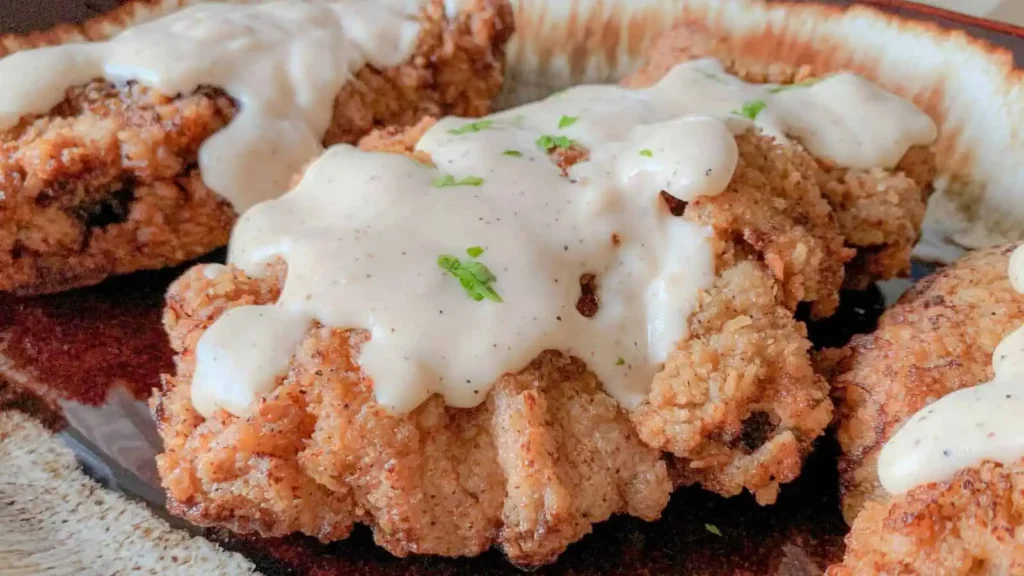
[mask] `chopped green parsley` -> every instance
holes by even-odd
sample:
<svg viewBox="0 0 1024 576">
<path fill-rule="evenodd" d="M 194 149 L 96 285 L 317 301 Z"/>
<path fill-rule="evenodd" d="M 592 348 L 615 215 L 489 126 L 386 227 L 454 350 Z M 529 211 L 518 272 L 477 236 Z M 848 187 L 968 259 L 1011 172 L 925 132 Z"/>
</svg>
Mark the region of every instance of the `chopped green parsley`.
<svg viewBox="0 0 1024 576">
<path fill-rule="evenodd" d="M 751 120 L 755 120 L 758 114 L 766 107 L 766 103 L 762 100 L 754 100 L 750 101 L 744 102 L 740 111 L 732 111 L 733 114 L 745 117 Z"/>
<path fill-rule="evenodd" d="M 642 156 L 647 157 L 649 158 L 653 156 L 653 152 L 649 149 L 643 149 L 638 153 Z"/>
<path fill-rule="evenodd" d="M 563 129 L 569 127 L 575 123 L 578 119 L 578 117 L 575 117 L 564 115 L 559 120 L 558 128 Z"/>
<path fill-rule="evenodd" d="M 548 152 L 556 148 L 561 148 L 566 149 L 572 146 L 576 142 L 565 136 L 561 136 L 541 135 L 536 141 L 537 147 L 544 151 Z"/>
<path fill-rule="evenodd" d="M 474 132 L 478 132 L 489 128 L 493 125 L 493 120 L 482 120 L 480 121 L 472 122 L 455 129 L 449 130 L 449 134 L 458 135 Z"/>
<path fill-rule="evenodd" d="M 437 258 L 437 263 L 440 268 L 459 280 L 460 284 L 469 296 L 477 302 L 486 299 L 499 303 L 504 301 L 491 285 L 497 279 L 484 264 L 474 261 L 462 262 L 456 257 L 448 255 L 442 255 Z"/>
<path fill-rule="evenodd" d="M 820 78 L 812 78 L 804 81 L 786 85 L 780 85 L 769 89 L 768 92 L 774 94 L 797 88 L 808 87 L 814 85 L 822 79 Z"/>
<path fill-rule="evenodd" d="M 620 357 L 619 357 L 616 362 L 615 364 L 618 366 L 620 366 L 625 365 L 625 361 L 624 358 Z"/>
<path fill-rule="evenodd" d="M 483 178 L 475 176 L 467 176 L 461 179 L 457 179 L 453 176 L 449 174 L 435 177 L 432 182 L 433 186 L 438 188 L 456 186 L 479 186 L 484 182 Z"/>
<path fill-rule="evenodd" d="M 706 531 L 710 532 L 710 533 L 720 537 L 722 536 L 722 534 L 718 527 L 710 523 L 706 523 L 705 526 Z"/>
<path fill-rule="evenodd" d="M 484 251 L 483 247 L 476 246 L 472 246 L 474 247 L 467 248 L 466 252 L 470 257 L 475 258 L 479 257 Z"/>
<path fill-rule="evenodd" d="M 523 155 L 520 151 L 512 149 L 508 149 L 510 150 L 505 150 L 502 154 L 506 156 L 515 157 L 520 157 Z"/>
</svg>

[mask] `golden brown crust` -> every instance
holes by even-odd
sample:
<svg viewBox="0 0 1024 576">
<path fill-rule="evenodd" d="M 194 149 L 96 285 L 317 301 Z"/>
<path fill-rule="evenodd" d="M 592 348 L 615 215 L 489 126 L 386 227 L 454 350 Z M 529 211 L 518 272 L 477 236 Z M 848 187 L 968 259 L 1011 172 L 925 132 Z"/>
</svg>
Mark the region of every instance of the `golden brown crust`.
<svg viewBox="0 0 1024 576">
<path fill-rule="evenodd" d="M 334 118 L 325 136 L 325 144 L 354 143 L 373 128 L 387 126 L 412 126 L 426 116 L 440 117 L 444 115 L 479 116 L 490 112 L 492 99 L 502 87 L 504 50 L 513 30 L 512 8 L 506 0 L 477 0 L 461 5 L 457 17 L 448 20 L 444 0 L 431 0 L 423 9 L 423 24 L 416 49 L 409 61 L 395 68 L 378 70 L 366 65 L 343 87 L 336 100 Z"/>
<path fill-rule="evenodd" d="M 366 335 L 357 331 L 313 328 L 292 361 L 290 371 L 273 393 L 260 401 L 253 418 L 237 418 L 222 412 L 207 421 L 195 412 L 189 399 L 195 344 L 205 328 L 231 306 L 274 301 L 283 278 L 283 269 L 265 279 L 250 279 L 234 268 L 210 280 L 200 265 L 187 273 L 170 288 L 164 320 L 178 355 L 178 374 L 165 380 L 164 390 L 152 402 L 166 450 L 157 460 L 172 511 L 202 525 L 222 525 L 238 531 L 277 535 L 298 531 L 327 541 L 346 537 L 355 522 L 371 525 L 378 543 L 399 557 L 409 554 L 476 555 L 497 544 L 515 564 L 536 565 L 552 561 L 567 545 L 589 533 L 592 524 L 624 512 L 649 520 L 658 518 L 672 487 L 659 453 L 641 444 L 627 418 L 580 361 L 552 352 L 543 354 L 518 374 L 503 376 L 482 405 L 473 409 L 448 408 L 435 396 L 408 415 L 393 415 L 373 400 L 372 383 L 364 377 L 353 359 Z"/>
<path fill-rule="evenodd" d="M 856 256 L 847 263 L 846 282 L 849 289 L 864 289 L 875 280 L 906 276 L 910 270 L 910 253 L 919 236 L 927 199 L 931 195 L 936 168 L 935 151 L 927 147 L 915 147 L 908 151 L 895 170 L 875 169 L 843 169 L 822 161 L 817 162 L 816 178 L 822 191 L 834 210 L 847 246 L 856 250 Z M 816 70 L 810 65 L 795 66 L 768 62 L 763 58 L 751 59 L 736 57 L 736 47 L 727 39 L 715 37 L 700 27 L 685 25 L 666 33 L 655 42 L 651 57 L 645 66 L 623 81 L 623 85 L 637 87 L 653 84 L 679 62 L 706 57 L 718 58 L 729 72 L 749 82 L 787 84 L 809 80 L 826 71 Z"/>
<path fill-rule="evenodd" d="M 832 407 L 825 380 L 812 370 L 808 355 L 809 346 L 804 325 L 793 318 L 793 312 L 784 305 L 778 287 L 764 266 L 747 260 L 725 271 L 703 298 L 690 320 L 690 334 L 670 356 L 663 371 L 656 376 L 647 401 L 631 413 L 631 418 L 644 442 L 673 454 L 673 480 L 678 484 L 697 484 L 723 495 L 735 495 L 749 488 L 763 505 L 775 502 L 780 485 L 796 479 L 815 438 L 821 435 L 831 421 Z"/>
<path fill-rule="evenodd" d="M 193 94 L 170 97 L 134 84 L 119 86 L 96 81 L 68 90 L 67 99 L 44 116 L 23 119 L 21 125 L 0 135 L 0 290 L 27 293 L 51 292 L 96 283 L 111 275 L 178 264 L 225 244 L 235 216 L 230 206 L 202 184 L 195 165 L 200 144 L 233 118 L 236 104 L 219 90 L 202 89 Z M 324 143 L 355 142 L 374 126 L 413 124 L 425 115 L 486 113 L 501 84 L 504 46 L 512 32 L 511 9 L 505 0 L 476 0 L 450 21 L 445 15 L 443 0 L 433 0 L 424 8 L 422 32 L 414 55 L 404 64 L 384 71 L 364 66 L 336 97 L 334 117 Z"/>
<path fill-rule="evenodd" d="M 48 116 L 26 121 L 0 138 L 0 291 L 47 292 L 98 282 L 108 275 L 171 265 L 196 257 L 226 243 L 235 214 L 229 205 L 204 185 L 194 165 L 200 142 L 231 121 L 234 105 L 224 96 L 207 91 L 172 99 L 135 84 L 118 89 L 100 80 L 68 91 L 68 98 Z"/>
<path fill-rule="evenodd" d="M 1024 524 L 1024 460 L 1008 466 L 987 461 L 979 467 L 962 470 L 950 482 L 929 484 L 918 487 L 885 503 L 869 501 L 858 515 L 846 540 L 847 550 L 842 564 L 829 567 L 827 576 L 919 575 L 938 576 L 998 576 L 1024 573 L 1024 536 L 1021 529 Z"/>
<path fill-rule="evenodd" d="M 808 65 L 796 66 L 783 63 L 774 63 L 763 57 L 752 59 L 736 56 L 737 52 L 728 39 L 714 36 L 702 27 L 693 25 L 682 25 L 666 32 L 656 39 L 650 51 L 650 56 L 642 67 L 622 81 L 623 85 L 636 88 L 653 85 L 679 63 L 702 58 L 717 58 L 729 72 L 751 83 L 791 84 L 812 79 L 816 76 L 814 68 Z"/>
<path fill-rule="evenodd" d="M 734 495 L 747 488 L 764 505 L 775 501 L 780 485 L 796 478 L 815 439 L 823 433 L 833 414 L 827 384 L 812 368 L 805 325 L 793 319 L 798 303 L 810 302 L 812 313 L 824 317 L 834 312 L 843 280 L 843 262 L 849 257 L 830 207 L 816 184 L 814 162 L 800 147 L 780 145 L 770 138 L 749 132 L 736 137 L 740 156 L 732 182 L 721 195 L 701 198 L 687 204 L 682 217 L 713 227 L 719 242 L 718 268 L 720 277 L 703 298 L 690 320 L 690 336 L 679 344 L 654 382 L 648 400 L 630 415 L 645 443 L 673 454 L 673 480 L 683 484 L 697 483 L 722 495 Z"/>
<path fill-rule="evenodd" d="M 884 314 L 875 333 L 855 337 L 844 351 L 830 353 L 821 365 L 832 374 L 831 380 L 837 400 L 838 437 L 843 453 L 840 460 L 844 515 L 850 522 L 867 501 L 885 501 L 886 495 L 877 480 L 876 460 L 882 445 L 904 421 L 925 405 L 955 390 L 976 385 L 992 379 L 991 354 L 1001 339 L 1024 322 L 1024 297 L 1012 289 L 1007 274 L 1008 259 L 1014 249 L 1013 245 L 971 253 L 952 266 L 921 280 L 893 307 Z"/>
<path fill-rule="evenodd" d="M 877 280 L 909 276 L 911 253 L 919 237 L 928 198 L 931 194 L 936 173 L 934 152 L 930 148 L 918 146 L 908 150 L 894 171 L 883 169 L 845 169 L 820 161 L 819 186 L 835 210 L 840 228 L 848 246 L 855 248 L 858 254 L 847 264 L 845 285 L 848 289 L 862 290 Z"/>
<path fill-rule="evenodd" d="M 722 252 L 719 270 L 734 261 L 750 258 L 752 253 L 765 264 L 780 288 L 780 302 L 792 311 L 802 302 L 810 303 L 813 317 L 828 317 L 838 307 L 838 292 L 843 283 L 844 263 L 852 254 L 844 245 L 833 211 L 817 185 L 814 160 L 799 147 L 778 144 L 772 138 L 750 131 L 737 137 L 739 159 L 732 180 L 724 192 L 715 196 L 700 197 L 687 205 L 684 218 L 711 226 L 726 245 Z"/>
</svg>

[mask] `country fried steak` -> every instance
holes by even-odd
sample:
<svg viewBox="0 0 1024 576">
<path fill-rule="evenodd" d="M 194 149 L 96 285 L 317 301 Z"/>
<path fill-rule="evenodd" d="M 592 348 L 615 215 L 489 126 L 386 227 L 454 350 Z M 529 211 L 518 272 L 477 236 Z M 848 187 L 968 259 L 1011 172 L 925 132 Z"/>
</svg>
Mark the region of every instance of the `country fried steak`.
<svg viewBox="0 0 1024 576">
<path fill-rule="evenodd" d="M 197 164 L 199 146 L 232 120 L 239 105 L 222 90 L 208 86 L 190 94 L 167 95 L 135 83 L 115 84 L 99 79 L 67 91 L 66 98 L 46 115 L 25 117 L 18 125 L 0 135 L 0 290 L 25 294 L 53 292 L 96 283 L 108 276 L 180 264 L 226 244 L 236 213 L 224 199 L 204 185 Z M 412 124 L 425 115 L 456 114 L 471 116 L 485 114 L 501 85 L 504 46 L 512 32 L 511 10 L 503 0 L 477 0 L 452 18 L 447 17 L 443 0 L 430 0 L 421 13 L 422 28 L 414 54 L 405 64 L 385 70 L 364 66 L 339 92 L 324 144 L 353 143 L 375 126 Z"/>
<path fill-rule="evenodd" d="M 190 404 L 190 389 L 198 339 L 209 325 L 232 306 L 275 302 L 286 272 L 281 265 L 268 277 L 253 278 L 232 267 L 220 275 L 197 266 L 169 290 L 165 322 L 178 357 L 178 370 L 153 403 L 167 451 L 157 459 L 173 511 L 197 523 L 275 535 L 298 531 L 328 540 L 344 537 L 356 521 L 372 526 L 380 544 L 396 554 L 474 555 L 496 544 L 518 565 L 546 563 L 612 513 L 627 513 L 646 519 L 657 519 L 674 485 L 698 483 L 728 496 L 750 489 L 762 503 L 773 503 L 780 485 L 797 477 L 803 460 L 832 417 L 826 381 L 812 370 L 805 325 L 793 319 L 798 303 L 809 300 L 822 315 L 834 310 L 848 252 L 830 207 L 817 186 L 812 161 L 804 151 L 750 131 L 738 137 L 741 161 L 726 193 L 687 203 L 681 217 L 708 224 L 716 231 L 719 279 L 703 296 L 690 321 L 692 335 L 676 347 L 645 403 L 630 413 L 619 407 L 578 360 L 553 352 L 544 353 L 522 372 L 502 378 L 483 405 L 473 409 L 446 408 L 437 396 L 404 417 L 392 415 L 376 402 L 355 361 L 364 333 L 319 327 L 308 334 L 282 383 L 247 420 L 222 412 L 207 421 Z M 376 131 L 362 141 L 365 148 L 409 154 L 432 119 L 413 128 Z M 586 156 L 577 153 L 552 157 L 563 167 Z M 467 518 L 454 529 L 451 518 Z"/>
</svg>

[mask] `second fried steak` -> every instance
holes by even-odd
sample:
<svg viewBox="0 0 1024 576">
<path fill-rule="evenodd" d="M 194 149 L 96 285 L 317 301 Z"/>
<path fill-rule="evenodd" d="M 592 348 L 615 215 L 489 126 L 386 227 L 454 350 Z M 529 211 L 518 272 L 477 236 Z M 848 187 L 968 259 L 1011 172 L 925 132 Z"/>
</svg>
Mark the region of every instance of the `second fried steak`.
<svg viewBox="0 0 1024 576">
<path fill-rule="evenodd" d="M 997 344 L 1024 322 L 1024 298 L 1014 290 L 1006 273 L 1015 245 L 974 252 L 947 268 L 922 280 L 882 317 L 876 333 L 856 337 L 845 350 L 828 352 L 839 397 L 839 439 L 843 452 L 840 462 L 844 513 L 852 526 L 843 563 L 829 568 L 829 575 L 913 573 L 918 574 L 1017 574 L 1024 570 L 1024 547 L 1018 537 L 1024 516 L 1021 494 L 1024 464 L 1021 460 L 1004 464 L 989 461 L 961 470 L 947 481 L 925 483 L 898 495 L 889 495 L 878 482 L 878 457 L 883 446 L 916 412 L 954 391 L 988 382 L 993 377 L 992 360 Z"/>
<path fill-rule="evenodd" d="M 24 118 L 18 126 L 0 134 L 0 290 L 27 294 L 53 292 L 96 283 L 111 275 L 175 265 L 225 245 L 236 214 L 228 203 L 204 184 L 196 164 L 200 145 L 234 118 L 238 104 L 218 88 L 201 88 L 193 94 L 167 95 L 134 83 L 119 85 L 97 80 L 69 90 L 65 99 L 46 115 Z M 432 0 L 422 8 L 420 36 L 411 59 L 398 67 L 380 70 L 365 65 L 335 98 L 333 117 L 323 143 L 354 142 L 374 126 L 411 124 L 426 114 L 484 115 L 501 85 L 504 45 L 512 32 L 511 9 L 503 0 L 477 0 L 449 19 L 442 0 Z"/>
</svg>

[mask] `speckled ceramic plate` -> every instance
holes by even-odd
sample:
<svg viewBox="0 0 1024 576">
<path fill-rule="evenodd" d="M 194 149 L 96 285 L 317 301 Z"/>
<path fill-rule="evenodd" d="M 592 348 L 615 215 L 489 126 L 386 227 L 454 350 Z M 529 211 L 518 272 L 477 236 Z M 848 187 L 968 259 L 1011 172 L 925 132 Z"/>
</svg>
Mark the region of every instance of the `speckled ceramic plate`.
<svg viewBox="0 0 1024 576">
<path fill-rule="evenodd" d="M 729 37 L 737 56 L 812 65 L 819 70 L 852 69 L 915 101 L 943 125 L 937 154 L 943 177 L 927 219 L 928 238 L 918 253 L 923 259 L 944 260 L 957 256 L 958 247 L 975 247 L 1024 237 L 1024 154 L 1024 75 L 1014 68 L 1014 57 L 1024 58 L 1024 30 L 896 0 L 872 0 L 866 4 L 794 2 L 752 3 L 742 0 L 514 0 L 517 32 L 509 49 L 508 87 L 501 99 L 505 105 L 530 100 L 575 83 L 613 81 L 634 70 L 656 35 L 683 22 Z M 153 460 L 160 443 L 143 400 L 171 365 L 171 354 L 159 321 L 163 291 L 181 269 L 133 274 L 85 290 L 27 299 L 0 296 L 0 378 L 43 399 L 25 403 L 23 396 L 6 396 L 0 381 L 0 407 L 12 397 L 33 412 L 48 415 L 89 471 L 107 485 L 161 506 L 162 500 Z M 596 526 L 595 533 L 575 545 L 544 573 L 814 574 L 841 555 L 845 527 L 839 514 L 834 446 L 826 438 L 812 456 L 801 479 L 785 487 L 777 505 L 763 509 L 745 496 L 725 500 L 696 489 L 679 490 L 657 524 L 621 518 Z M 367 531 L 359 531 L 349 540 L 325 547 L 305 538 L 263 539 L 211 532 L 206 535 L 253 558 L 264 572 L 311 574 L 481 574 L 518 573 L 494 551 L 476 559 L 394 558 L 374 546 Z M 144 0 L 122 6 L 115 0 L 6 0 L 0 4 L 0 53 L 71 39 L 98 39 L 192 0 Z M 810 329 L 818 345 L 841 344 L 851 333 L 871 330 L 884 304 L 881 292 L 846 294 L 840 315 Z"/>
</svg>

